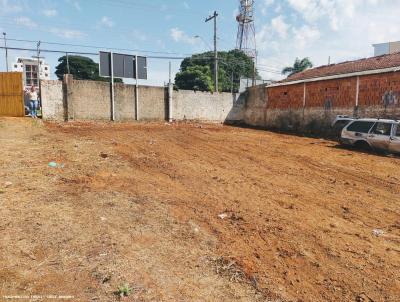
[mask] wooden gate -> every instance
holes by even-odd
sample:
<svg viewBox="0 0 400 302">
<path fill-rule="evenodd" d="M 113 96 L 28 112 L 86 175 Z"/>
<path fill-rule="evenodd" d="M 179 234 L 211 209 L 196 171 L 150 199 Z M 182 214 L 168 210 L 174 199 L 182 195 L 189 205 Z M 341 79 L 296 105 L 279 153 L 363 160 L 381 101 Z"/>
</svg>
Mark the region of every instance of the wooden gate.
<svg viewBox="0 0 400 302">
<path fill-rule="evenodd" d="M 18 117 L 22 117 L 25 115 L 24 102 L 23 82 L 22 73 L 16 72 L 0 72 L 0 116 Z"/>
</svg>

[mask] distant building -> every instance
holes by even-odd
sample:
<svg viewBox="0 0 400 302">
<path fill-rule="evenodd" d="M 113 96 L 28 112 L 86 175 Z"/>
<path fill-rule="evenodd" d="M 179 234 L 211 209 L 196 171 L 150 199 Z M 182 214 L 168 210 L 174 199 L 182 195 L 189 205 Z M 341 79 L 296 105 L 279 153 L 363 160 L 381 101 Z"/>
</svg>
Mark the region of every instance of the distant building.
<svg viewBox="0 0 400 302">
<path fill-rule="evenodd" d="M 389 42 L 385 43 L 373 44 L 374 50 L 374 56 L 378 56 L 396 53 L 399 52 L 400 52 L 400 41 L 396 41 L 398 42 Z"/>
<path fill-rule="evenodd" d="M 38 79 L 38 60 L 33 58 L 17 58 L 17 62 L 12 65 L 12 70 L 16 72 L 22 72 L 23 76 L 24 86 L 29 87 L 33 86 L 38 87 L 39 82 Z M 39 76 L 41 80 L 50 80 L 50 67 L 44 60 L 40 59 L 39 62 L 40 66 L 39 71 Z"/>
</svg>

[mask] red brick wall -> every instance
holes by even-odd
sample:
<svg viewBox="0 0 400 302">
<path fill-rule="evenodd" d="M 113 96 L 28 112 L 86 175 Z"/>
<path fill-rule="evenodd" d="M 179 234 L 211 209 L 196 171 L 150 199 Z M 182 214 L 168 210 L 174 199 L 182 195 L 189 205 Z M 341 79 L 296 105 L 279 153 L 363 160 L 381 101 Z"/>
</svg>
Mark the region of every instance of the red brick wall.
<svg viewBox="0 0 400 302">
<path fill-rule="evenodd" d="M 306 83 L 306 108 L 347 108 L 356 106 L 356 98 L 357 76 L 351 78 L 347 78 Z M 385 95 L 391 92 L 391 97 L 400 103 L 400 72 L 393 73 L 387 73 L 374 75 L 360 76 L 359 89 L 359 106 L 384 106 L 383 100 Z M 268 109 L 297 109 L 303 107 L 303 102 L 304 84 L 299 84 L 267 88 L 267 93 Z"/>
<path fill-rule="evenodd" d="M 334 108 L 338 108 L 355 106 L 356 92 L 356 78 L 347 78 L 345 79 L 331 80 L 307 83 L 306 86 L 306 107 L 310 108 L 319 107 L 324 107 L 329 106 Z"/>
<path fill-rule="evenodd" d="M 359 96 L 359 106 L 369 106 L 384 105 L 383 98 L 386 92 L 392 91 L 400 99 L 400 72 L 372 75 L 360 77 Z"/>
<path fill-rule="evenodd" d="M 283 86 L 267 88 L 267 93 L 268 101 L 267 108 L 270 109 L 290 109 L 288 108 L 295 109 L 303 107 L 304 84 L 297 84 L 293 85 Z"/>
</svg>

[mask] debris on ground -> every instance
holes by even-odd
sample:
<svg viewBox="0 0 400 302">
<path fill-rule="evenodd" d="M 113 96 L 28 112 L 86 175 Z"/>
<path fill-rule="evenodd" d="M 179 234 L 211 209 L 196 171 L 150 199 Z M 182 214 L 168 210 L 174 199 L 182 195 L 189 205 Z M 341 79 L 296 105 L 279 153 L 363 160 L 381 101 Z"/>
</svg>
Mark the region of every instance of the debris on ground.
<svg viewBox="0 0 400 302">
<path fill-rule="evenodd" d="M 372 234 L 377 237 L 379 237 L 383 235 L 384 233 L 384 231 L 380 229 L 373 229 Z"/>
<path fill-rule="evenodd" d="M 228 214 L 226 213 L 222 213 L 218 215 L 219 218 L 223 220 L 224 219 L 228 217 Z"/>
<path fill-rule="evenodd" d="M 8 181 L 7 180 L 4 184 L 4 187 L 7 188 L 11 187 L 13 184 L 12 182 Z"/>
</svg>

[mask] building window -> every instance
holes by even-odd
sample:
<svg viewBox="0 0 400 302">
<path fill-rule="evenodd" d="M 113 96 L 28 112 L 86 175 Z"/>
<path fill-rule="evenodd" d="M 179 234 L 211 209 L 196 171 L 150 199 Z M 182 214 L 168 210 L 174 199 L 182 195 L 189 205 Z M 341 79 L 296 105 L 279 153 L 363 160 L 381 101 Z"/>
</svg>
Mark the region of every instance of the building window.
<svg viewBox="0 0 400 302">
<path fill-rule="evenodd" d="M 43 68 L 47 71 L 48 69 L 48 67 Z"/>
</svg>

